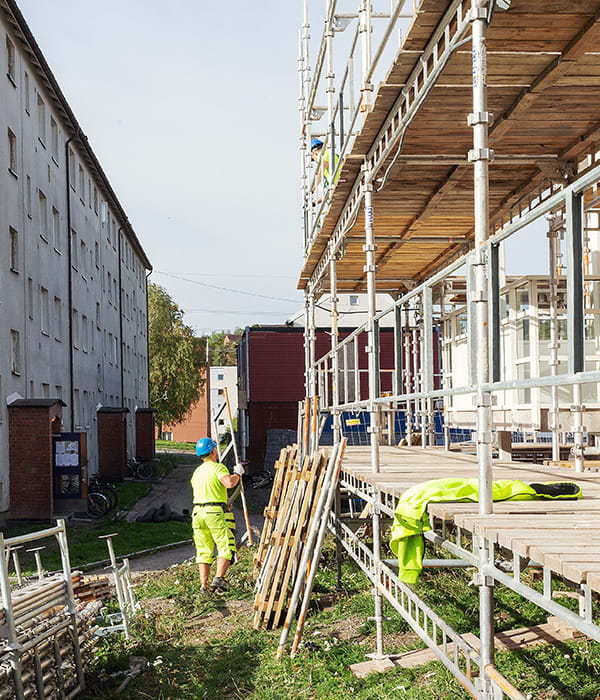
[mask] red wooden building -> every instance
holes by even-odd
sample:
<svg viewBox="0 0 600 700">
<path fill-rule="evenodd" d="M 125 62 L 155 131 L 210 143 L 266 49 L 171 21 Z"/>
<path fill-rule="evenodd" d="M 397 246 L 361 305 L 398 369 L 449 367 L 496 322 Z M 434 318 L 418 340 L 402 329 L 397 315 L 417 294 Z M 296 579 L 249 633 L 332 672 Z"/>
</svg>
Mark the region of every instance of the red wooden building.
<svg viewBox="0 0 600 700">
<path fill-rule="evenodd" d="M 248 473 L 253 474 L 260 473 L 264 468 L 267 431 L 274 428 L 292 430 L 297 430 L 298 402 L 305 398 L 304 373 L 304 329 L 300 327 L 274 326 L 246 327 L 238 348 L 238 379 L 239 403 L 238 430 L 243 457 L 249 462 Z M 392 329 L 380 329 L 381 380 L 383 392 L 391 389 L 394 348 L 394 335 Z M 359 337 L 358 363 L 360 372 L 361 393 L 367 394 L 367 372 L 366 333 Z M 329 330 L 317 329 L 316 338 L 316 356 L 321 357 L 330 349 L 331 341 Z M 354 329 L 340 329 L 340 340 Z"/>
</svg>

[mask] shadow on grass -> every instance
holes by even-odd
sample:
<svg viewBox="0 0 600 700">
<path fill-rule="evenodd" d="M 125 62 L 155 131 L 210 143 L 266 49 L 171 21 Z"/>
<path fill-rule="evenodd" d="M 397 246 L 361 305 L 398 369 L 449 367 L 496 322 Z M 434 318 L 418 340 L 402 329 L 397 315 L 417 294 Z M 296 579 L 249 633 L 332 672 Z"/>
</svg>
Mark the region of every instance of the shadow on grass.
<svg viewBox="0 0 600 700">
<path fill-rule="evenodd" d="M 112 678 L 105 676 L 117 670 L 127 669 L 129 656 L 145 656 L 151 664 L 143 674 L 136 678 L 120 696 L 124 698 L 176 698 L 182 700 L 189 698 L 239 698 L 248 696 L 255 690 L 255 679 L 267 641 L 259 634 L 248 634 L 241 631 L 226 639 L 221 639 L 196 646 L 189 645 L 175 646 L 168 643 L 152 644 L 149 648 L 142 644 L 130 649 L 122 648 L 119 655 L 110 655 L 97 663 L 88 683 L 88 690 L 80 697 L 92 700 L 112 700 L 116 689 L 124 679 L 122 674 Z"/>
</svg>

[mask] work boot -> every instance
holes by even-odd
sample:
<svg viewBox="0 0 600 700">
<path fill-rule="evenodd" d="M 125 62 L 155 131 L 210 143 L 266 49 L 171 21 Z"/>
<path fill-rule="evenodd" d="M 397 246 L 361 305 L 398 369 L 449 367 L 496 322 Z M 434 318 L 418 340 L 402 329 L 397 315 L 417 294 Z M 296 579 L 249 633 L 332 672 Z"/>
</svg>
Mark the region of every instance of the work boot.
<svg viewBox="0 0 600 700">
<path fill-rule="evenodd" d="M 228 591 L 229 587 L 227 583 L 223 577 L 215 576 L 212 582 L 211 586 L 212 590 L 219 593 L 223 593 Z"/>
</svg>

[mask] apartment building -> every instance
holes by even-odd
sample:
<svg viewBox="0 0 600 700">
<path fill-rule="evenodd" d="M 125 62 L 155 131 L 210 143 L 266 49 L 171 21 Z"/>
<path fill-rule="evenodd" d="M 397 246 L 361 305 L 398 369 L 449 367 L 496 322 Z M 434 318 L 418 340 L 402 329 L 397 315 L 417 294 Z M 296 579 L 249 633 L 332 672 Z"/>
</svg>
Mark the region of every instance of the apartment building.
<svg viewBox="0 0 600 700">
<path fill-rule="evenodd" d="M 0 366 L 0 513 L 9 509 L 8 404 L 18 396 L 27 399 L 60 399 L 64 402 L 62 430 L 87 433 L 88 466 L 92 473 L 98 464 L 97 408 L 126 408 L 128 454 L 135 455 L 135 408 L 148 408 L 147 335 L 147 297 L 146 278 L 151 265 L 110 184 L 14 0 L 5 0 L 0 5 L 0 336 L 2 340 Z"/>
</svg>

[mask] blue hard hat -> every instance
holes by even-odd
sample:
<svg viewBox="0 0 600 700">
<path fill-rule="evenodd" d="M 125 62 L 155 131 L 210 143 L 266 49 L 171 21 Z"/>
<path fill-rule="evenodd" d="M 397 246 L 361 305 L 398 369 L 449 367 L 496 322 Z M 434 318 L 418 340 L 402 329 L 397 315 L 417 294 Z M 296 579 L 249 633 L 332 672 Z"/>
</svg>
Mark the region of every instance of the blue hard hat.
<svg viewBox="0 0 600 700">
<path fill-rule="evenodd" d="M 210 438 L 204 437 L 197 441 L 196 446 L 196 452 L 197 456 L 204 456 L 208 454 L 217 447 L 217 443 Z"/>
<path fill-rule="evenodd" d="M 323 147 L 323 143 L 320 139 L 316 138 L 313 138 L 311 142 L 311 151 L 317 148 Z"/>
</svg>

